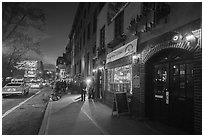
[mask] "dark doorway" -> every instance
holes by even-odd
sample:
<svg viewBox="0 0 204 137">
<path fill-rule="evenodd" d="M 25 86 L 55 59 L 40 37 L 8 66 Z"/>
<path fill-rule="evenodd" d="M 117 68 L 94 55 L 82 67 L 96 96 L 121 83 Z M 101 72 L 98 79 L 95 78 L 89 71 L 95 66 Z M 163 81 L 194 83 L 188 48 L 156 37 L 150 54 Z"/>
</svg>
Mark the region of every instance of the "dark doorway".
<svg viewBox="0 0 204 137">
<path fill-rule="evenodd" d="M 193 64 L 192 60 L 193 56 L 188 52 L 184 50 L 180 49 L 167 49 L 161 51 L 153 56 L 149 59 L 145 66 L 146 68 L 146 110 L 147 116 L 155 120 L 183 129 L 187 131 L 191 131 L 192 133 L 193 127 Z"/>
</svg>

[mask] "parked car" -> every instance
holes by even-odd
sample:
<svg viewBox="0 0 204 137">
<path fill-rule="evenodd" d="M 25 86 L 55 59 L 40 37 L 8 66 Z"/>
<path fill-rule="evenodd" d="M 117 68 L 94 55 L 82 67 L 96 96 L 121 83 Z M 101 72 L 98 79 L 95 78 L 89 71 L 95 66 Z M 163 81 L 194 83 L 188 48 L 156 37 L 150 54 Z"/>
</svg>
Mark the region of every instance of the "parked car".
<svg viewBox="0 0 204 137">
<path fill-rule="evenodd" d="M 10 81 L 14 78 L 10 77 L 5 77 L 7 78 L 2 78 L 2 87 L 3 87 L 7 84 L 12 82 Z"/>
<path fill-rule="evenodd" d="M 24 83 L 25 82 L 23 78 L 18 79 L 20 78 L 16 79 L 18 78 L 13 78 L 11 81 L 11 83 Z"/>
<path fill-rule="evenodd" d="M 30 88 L 43 88 L 43 85 L 39 82 L 34 82 L 34 81 L 30 83 Z"/>
<path fill-rule="evenodd" d="M 27 95 L 29 92 L 29 86 L 28 86 L 24 83 L 9 83 L 5 85 L 2 90 L 2 96 L 5 97 L 5 96 L 17 94 L 18 95 Z"/>
<path fill-rule="evenodd" d="M 43 82 L 42 85 L 47 87 L 48 85 L 49 87 L 49 82 Z"/>
</svg>

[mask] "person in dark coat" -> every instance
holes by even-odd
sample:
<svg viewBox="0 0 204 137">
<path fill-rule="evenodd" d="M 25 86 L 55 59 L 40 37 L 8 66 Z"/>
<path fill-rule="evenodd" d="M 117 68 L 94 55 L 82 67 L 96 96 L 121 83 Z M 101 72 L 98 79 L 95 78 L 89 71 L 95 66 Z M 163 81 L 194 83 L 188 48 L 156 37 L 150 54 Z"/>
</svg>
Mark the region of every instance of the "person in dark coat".
<svg viewBox="0 0 204 137">
<path fill-rule="evenodd" d="M 85 82 L 81 82 L 80 85 L 81 99 L 81 101 L 85 101 L 86 91 L 86 86 Z"/>
<path fill-rule="evenodd" d="M 55 96 L 59 99 L 61 97 L 60 94 L 60 89 L 61 91 L 60 86 L 60 81 L 58 79 L 55 84 L 54 91 L 54 96 Z"/>
</svg>

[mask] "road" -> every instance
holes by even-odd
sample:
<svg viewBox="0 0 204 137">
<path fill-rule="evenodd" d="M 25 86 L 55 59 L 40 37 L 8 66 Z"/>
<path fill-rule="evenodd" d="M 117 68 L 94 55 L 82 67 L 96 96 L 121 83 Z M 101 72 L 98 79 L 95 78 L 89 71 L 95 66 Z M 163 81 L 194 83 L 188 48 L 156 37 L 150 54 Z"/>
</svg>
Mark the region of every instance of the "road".
<svg viewBox="0 0 204 137">
<path fill-rule="evenodd" d="M 46 107 L 49 99 L 49 95 L 51 94 L 51 88 L 47 87 L 42 88 L 44 89 L 30 89 L 29 95 L 25 96 L 19 96 L 15 95 L 7 97 L 2 99 L 2 134 L 5 135 L 37 135 L 41 125 L 45 110 Z"/>
</svg>

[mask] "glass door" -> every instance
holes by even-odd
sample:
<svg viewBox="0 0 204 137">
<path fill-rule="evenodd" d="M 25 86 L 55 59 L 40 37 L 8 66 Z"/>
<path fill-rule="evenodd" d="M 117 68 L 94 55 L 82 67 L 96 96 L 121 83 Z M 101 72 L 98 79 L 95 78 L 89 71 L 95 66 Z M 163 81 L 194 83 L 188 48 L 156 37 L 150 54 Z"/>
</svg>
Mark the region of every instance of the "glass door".
<svg viewBox="0 0 204 137">
<path fill-rule="evenodd" d="M 156 119 L 164 122 L 168 122 L 169 108 L 169 64 L 167 63 L 164 64 L 154 65 L 154 70 L 153 83 L 154 101 L 154 118 L 156 118 Z"/>
<path fill-rule="evenodd" d="M 183 62 L 176 62 L 171 64 L 171 88 L 170 90 L 172 91 L 171 100 L 171 122 L 175 125 L 182 127 L 185 129 L 192 130 L 193 128 L 193 83 L 193 64 L 189 61 L 185 61 L 187 62 L 181 61 Z"/>
</svg>

